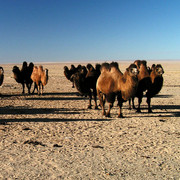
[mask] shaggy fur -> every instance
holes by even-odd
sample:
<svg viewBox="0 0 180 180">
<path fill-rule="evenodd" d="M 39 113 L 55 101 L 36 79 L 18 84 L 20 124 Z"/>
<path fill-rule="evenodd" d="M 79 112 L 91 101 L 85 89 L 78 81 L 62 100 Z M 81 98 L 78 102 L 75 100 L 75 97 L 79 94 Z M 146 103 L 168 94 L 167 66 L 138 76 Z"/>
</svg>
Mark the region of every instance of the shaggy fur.
<svg viewBox="0 0 180 180">
<path fill-rule="evenodd" d="M 96 85 L 98 97 L 99 97 L 101 108 L 102 106 L 102 114 L 108 117 L 110 117 L 110 111 L 113 106 L 116 97 L 117 95 L 119 110 L 118 117 L 123 117 L 122 110 L 122 105 L 124 101 L 126 101 L 135 95 L 137 89 L 138 81 L 137 75 L 138 73 L 137 67 L 135 64 L 131 64 L 126 70 L 124 74 L 119 70 L 118 63 L 114 62 L 110 64 L 106 63 L 102 64 L 101 71 L 101 73 L 97 81 L 97 85 Z M 109 107 L 107 112 L 105 112 L 105 101 L 109 102 Z"/>
<path fill-rule="evenodd" d="M 34 93 L 36 87 L 37 87 L 38 95 L 40 95 L 41 94 L 42 96 L 44 87 L 48 82 L 48 69 L 45 69 L 44 71 L 43 66 L 38 66 L 40 67 L 35 66 L 33 69 L 33 71 L 31 77 L 32 80 L 35 84 L 34 89 L 32 93 Z"/>
<path fill-rule="evenodd" d="M 32 86 L 32 81 L 30 77 L 32 73 L 32 71 L 34 64 L 31 62 L 29 65 L 29 67 L 26 61 L 24 61 L 22 66 L 21 70 L 16 66 L 14 66 L 12 71 L 14 75 L 14 80 L 15 78 L 16 82 L 22 84 L 22 88 L 23 88 L 22 94 L 26 93 L 25 92 L 25 83 L 28 90 L 29 95 L 30 94 L 31 84 Z"/>
<path fill-rule="evenodd" d="M 81 95 L 84 95 L 89 97 L 89 103 L 88 108 L 91 108 L 92 104 L 91 105 L 92 95 L 93 95 L 95 103 L 95 109 L 99 108 L 98 107 L 97 104 L 97 100 L 96 83 L 99 76 L 100 70 L 100 65 L 96 65 L 96 69 L 90 64 L 88 64 L 87 67 L 88 71 L 87 72 L 86 68 L 82 66 L 80 71 L 80 68 L 79 71 L 74 74 L 73 77 L 72 77 L 75 84 L 75 86 L 78 91 Z"/>
<path fill-rule="evenodd" d="M 162 88 L 163 84 L 163 76 L 162 76 L 164 73 L 163 67 L 159 64 L 155 65 L 152 65 L 150 76 L 151 80 L 151 84 L 152 83 L 150 88 L 148 90 L 146 94 L 147 98 L 148 108 L 148 112 L 151 113 L 152 111 L 150 104 L 151 102 L 151 98 L 155 96 L 155 95 L 159 93 Z"/>
<path fill-rule="evenodd" d="M 133 63 L 137 65 L 139 71 L 138 78 L 139 83 L 138 86 L 137 91 L 135 95 L 138 99 L 138 105 L 137 112 L 141 112 L 141 108 L 140 107 L 142 100 L 143 96 L 143 92 L 147 90 L 151 87 L 151 81 L 148 68 L 147 67 L 147 62 L 144 60 L 140 61 L 142 60 L 137 60 Z M 132 104 L 134 109 L 135 109 L 134 100 L 134 96 L 132 99 Z M 131 109 L 131 98 L 129 101 L 129 109 Z"/>
<path fill-rule="evenodd" d="M 76 87 L 74 85 L 73 76 L 72 75 L 79 71 L 80 69 L 81 71 L 81 65 L 78 65 L 77 68 L 72 64 L 70 69 L 66 66 L 64 66 L 64 74 L 66 78 L 72 82 L 72 88 Z"/>
</svg>

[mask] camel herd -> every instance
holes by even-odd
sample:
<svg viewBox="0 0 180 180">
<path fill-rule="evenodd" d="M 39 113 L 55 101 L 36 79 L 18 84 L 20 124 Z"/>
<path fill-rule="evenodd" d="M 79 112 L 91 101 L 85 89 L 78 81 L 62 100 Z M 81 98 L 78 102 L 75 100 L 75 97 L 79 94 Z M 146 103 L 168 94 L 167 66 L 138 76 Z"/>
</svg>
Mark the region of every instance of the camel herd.
<svg viewBox="0 0 180 180">
<path fill-rule="evenodd" d="M 132 106 L 135 110 L 134 99 L 136 96 L 138 99 L 138 103 L 137 112 L 142 112 L 140 107 L 143 97 L 143 93 L 146 92 L 147 101 L 148 107 L 148 112 L 150 113 L 152 112 L 151 105 L 151 98 L 155 96 L 155 95 L 159 93 L 163 85 L 163 76 L 164 71 L 162 66 L 159 64 L 155 65 L 154 63 L 151 68 L 147 67 L 147 61 L 143 60 L 137 60 L 133 62 L 135 63 L 130 64 L 124 73 L 120 72 L 119 66 L 117 62 L 98 64 L 97 63 L 95 69 L 90 63 L 85 66 L 78 65 L 78 67 L 71 65 L 70 70 L 66 65 L 64 68 L 64 73 L 65 77 L 73 83 L 73 88 L 75 84 L 75 86 L 78 91 L 81 95 L 89 96 L 89 103 L 88 108 L 92 108 L 91 107 L 92 94 L 94 97 L 95 105 L 95 109 L 98 109 L 97 100 L 96 95 L 98 97 L 102 111 L 102 115 L 105 115 L 106 117 L 110 117 L 110 111 L 117 97 L 119 110 L 118 117 L 121 118 L 123 117 L 122 108 L 123 102 L 129 101 L 129 109 L 131 109 L 131 103 L 132 101 Z M 106 101 L 109 105 L 106 113 L 105 106 Z"/>
<path fill-rule="evenodd" d="M 96 64 L 94 68 L 92 64 L 88 64 L 85 66 L 79 64 L 76 68 L 73 64 L 69 69 L 67 66 L 64 66 L 64 74 L 67 79 L 72 82 L 72 87 L 77 89 L 80 95 L 89 97 L 89 101 L 88 108 L 92 108 L 92 99 L 94 96 L 95 109 L 98 109 L 97 96 L 99 100 L 99 104 L 102 110 L 102 115 L 105 115 L 106 117 L 110 117 L 110 112 L 116 99 L 117 99 L 118 103 L 119 110 L 118 117 L 121 118 L 123 117 L 122 106 L 124 102 L 129 101 L 129 109 L 133 108 L 137 110 L 137 112 L 141 112 L 141 107 L 140 107 L 144 92 L 147 98 L 148 110 L 149 114 L 152 112 L 151 105 L 151 98 L 160 92 L 163 85 L 163 76 L 164 71 L 162 66 L 159 64 L 155 65 L 154 63 L 150 69 L 147 65 L 147 61 L 143 60 L 137 60 L 130 64 L 126 69 L 124 73 L 122 73 L 117 62 L 105 63 L 100 64 Z M 31 63 L 23 62 L 21 69 L 15 65 L 12 70 L 14 78 L 16 82 L 22 84 L 23 93 L 24 95 L 26 85 L 29 94 L 34 94 L 35 90 L 37 90 L 38 95 L 43 94 L 43 90 L 44 86 L 48 83 L 48 69 L 43 69 L 43 66 L 36 67 L 31 61 Z M 0 86 L 2 85 L 4 77 L 4 71 L 2 67 L 0 67 Z M 134 97 L 138 97 L 138 105 L 136 109 L 134 102 Z M 105 105 L 106 101 L 108 104 L 108 111 L 105 110 Z M 34 83 L 34 88 L 32 92 L 30 92 L 33 81 Z"/>
<path fill-rule="evenodd" d="M 38 95 L 43 94 L 43 87 L 47 84 L 48 80 L 48 69 L 43 69 L 43 66 L 38 66 L 40 67 L 34 66 L 34 64 L 32 62 L 28 64 L 25 60 L 22 65 L 21 70 L 19 67 L 15 66 L 14 66 L 12 70 L 13 74 L 13 77 L 18 84 L 19 82 L 22 86 L 22 90 L 23 88 L 22 94 L 26 93 L 25 92 L 25 84 L 26 86 L 29 94 L 35 94 L 34 93 L 36 89 L 37 91 Z M 2 85 L 4 77 L 4 71 L 2 67 L 0 67 L 0 86 Z M 31 87 L 33 83 L 34 81 L 34 88 L 32 92 L 32 93 L 30 91 Z"/>
</svg>

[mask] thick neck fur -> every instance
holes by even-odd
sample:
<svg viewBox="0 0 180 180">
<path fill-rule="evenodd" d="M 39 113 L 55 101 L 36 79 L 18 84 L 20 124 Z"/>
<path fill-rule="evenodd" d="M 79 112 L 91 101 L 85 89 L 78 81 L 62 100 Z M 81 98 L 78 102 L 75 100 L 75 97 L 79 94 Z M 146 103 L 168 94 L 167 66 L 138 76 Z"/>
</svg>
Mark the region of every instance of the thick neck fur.
<svg viewBox="0 0 180 180">
<path fill-rule="evenodd" d="M 162 75 L 158 75 L 155 71 L 155 69 L 153 69 L 150 75 L 150 77 L 153 84 L 155 80 L 155 78 L 158 78 L 156 77 L 162 78 Z"/>
<path fill-rule="evenodd" d="M 48 70 L 46 68 L 44 71 L 43 69 L 43 74 L 41 76 L 41 80 L 43 85 L 46 85 L 48 81 Z"/>
<path fill-rule="evenodd" d="M 137 89 L 138 83 L 138 78 L 134 76 L 130 76 L 127 70 L 119 81 L 119 83 L 120 87 L 119 87 L 121 90 L 122 97 L 125 101 L 129 99 L 135 95 Z"/>
<path fill-rule="evenodd" d="M 76 74 L 74 80 L 75 85 L 77 89 L 81 95 L 86 94 L 88 94 L 89 90 L 88 92 L 88 86 L 87 77 L 86 79 L 85 75 L 81 74 Z"/>
<path fill-rule="evenodd" d="M 147 67 L 145 65 L 141 64 L 140 67 L 138 76 L 138 80 L 140 80 L 144 78 L 149 77 L 149 73 Z"/>
</svg>

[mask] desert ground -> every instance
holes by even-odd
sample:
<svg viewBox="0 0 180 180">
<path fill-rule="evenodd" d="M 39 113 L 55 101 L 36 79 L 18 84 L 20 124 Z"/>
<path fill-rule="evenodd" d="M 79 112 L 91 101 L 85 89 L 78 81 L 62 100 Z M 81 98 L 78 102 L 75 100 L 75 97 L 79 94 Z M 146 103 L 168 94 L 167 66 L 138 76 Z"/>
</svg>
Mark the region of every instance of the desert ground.
<svg viewBox="0 0 180 180">
<path fill-rule="evenodd" d="M 152 98 L 152 107 L 153 113 L 147 113 L 146 97 L 143 98 L 142 107 L 142 113 L 136 113 L 136 110 L 128 110 L 128 102 L 124 103 L 123 108 L 123 114 L 126 118 L 117 118 L 118 114 L 117 101 L 111 111 L 111 118 L 103 117 L 101 109 L 95 110 L 93 105 L 92 109 L 87 109 L 88 103 L 87 97 L 79 96 L 76 89 L 72 87 L 72 83 L 66 79 L 63 73 L 63 68 L 66 64 L 69 68 L 72 63 L 40 63 L 49 70 L 49 80 L 44 89 L 44 95 L 38 96 L 37 94 L 31 95 L 26 94 L 22 95 L 22 87 L 12 77 L 12 68 L 15 64 L 0 64 L 4 68 L 5 76 L 3 84 L 0 88 L 1 95 L 0 100 L 0 179 L 38 179 L 42 180 L 49 179 L 86 179 L 96 180 L 105 179 L 151 180 L 168 179 L 180 180 L 180 61 L 148 61 L 148 67 L 155 63 L 161 63 L 164 69 L 164 84 L 161 91 L 156 97 Z M 122 72 L 130 65 L 131 61 L 119 61 L 119 66 Z M 73 63 L 74 65 L 82 64 L 86 65 L 88 63 Z M 39 63 L 34 63 L 35 65 L 39 65 Z M 16 64 L 20 67 L 22 64 Z"/>
</svg>

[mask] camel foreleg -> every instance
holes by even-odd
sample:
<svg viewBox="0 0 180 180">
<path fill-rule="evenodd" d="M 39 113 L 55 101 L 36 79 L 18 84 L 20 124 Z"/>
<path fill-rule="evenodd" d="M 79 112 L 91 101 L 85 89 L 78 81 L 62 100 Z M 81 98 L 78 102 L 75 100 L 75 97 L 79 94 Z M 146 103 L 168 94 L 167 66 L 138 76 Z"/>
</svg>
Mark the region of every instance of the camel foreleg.
<svg viewBox="0 0 180 180">
<path fill-rule="evenodd" d="M 98 89 L 97 92 L 97 93 L 100 103 L 100 105 L 102 109 L 102 115 L 105 115 L 106 114 L 105 109 L 105 98 L 103 94 L 102 95 L 102 91 L 101 93 Z"/>
</svg>

